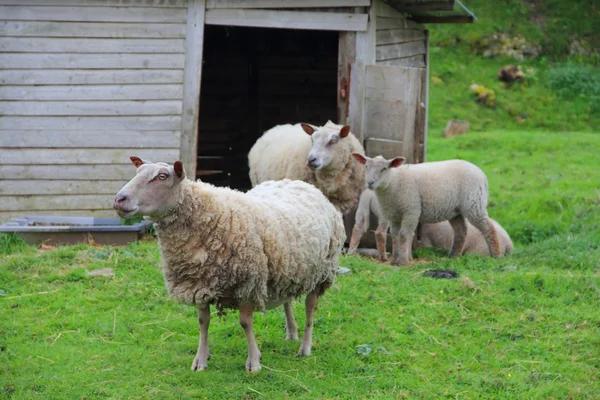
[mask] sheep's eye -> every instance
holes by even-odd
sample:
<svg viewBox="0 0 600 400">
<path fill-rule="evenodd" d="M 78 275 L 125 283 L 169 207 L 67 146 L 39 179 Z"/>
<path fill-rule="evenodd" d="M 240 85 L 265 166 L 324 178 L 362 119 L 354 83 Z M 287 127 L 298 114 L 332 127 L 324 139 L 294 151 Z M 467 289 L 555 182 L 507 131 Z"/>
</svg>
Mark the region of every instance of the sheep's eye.
<svg viewBox="0 0 600 400">
<path fill-rule="evenodd" d="M 327 144 L 327 146 L 330 146 L 336 143 L 337 143 L 337 139 L 335 138 L 331 139 Z"/>
<path fill-rule="evenodd" d="M 164 173 L 162 173 L 158 175 L 159 180 L 163 180 L 167 179 L 168 175 Z"/>
</svg>

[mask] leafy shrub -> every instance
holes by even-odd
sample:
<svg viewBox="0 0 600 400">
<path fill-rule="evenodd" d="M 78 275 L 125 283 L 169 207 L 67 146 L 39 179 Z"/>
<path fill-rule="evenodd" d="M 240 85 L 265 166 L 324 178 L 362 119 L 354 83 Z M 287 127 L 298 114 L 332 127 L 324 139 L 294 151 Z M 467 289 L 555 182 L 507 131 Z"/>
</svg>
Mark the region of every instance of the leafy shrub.
<svg viewBox="0 0 600 400">
<path fill-rule="evenodd" d="M 589 99 L 591 107 L 596 110 L 600 110 L 600 68 L 596 68 L 591 66 L 578 64 L 568 63 L 556 67 L 549 71 L 547 77 L 547 84 L 561 97 L 568 99 L 572 99 L 577 97 L 581 97 Z"/>
</svg>

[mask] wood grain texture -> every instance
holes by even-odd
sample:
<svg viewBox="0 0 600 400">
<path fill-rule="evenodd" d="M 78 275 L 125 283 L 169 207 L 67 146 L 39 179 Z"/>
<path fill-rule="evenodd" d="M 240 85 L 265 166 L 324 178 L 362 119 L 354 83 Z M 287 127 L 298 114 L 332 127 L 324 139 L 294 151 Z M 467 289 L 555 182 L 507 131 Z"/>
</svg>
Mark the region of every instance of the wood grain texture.
<svg viewBox="0 0 600 400">
<path fill-rule="evenodd" d="M 123 53 L 142 53 L 146 54 L 165 53 L 184 53 L 184 40 L 180 39 L 108 39 L 86 38 L 84 40 L 77 38 L 20 38 L 4 37 L 0 43 L 0 52 L 29 53 Z"/>
<path fill-rule="evenodd" d="M 367 156 L 371 157 L 375 157 L 380 155 L 387 159 L 390 159 L 397 156 L 402 154 L 403 149 L 403 145 L 402 141 L 392 140 L 386 140 L 375 138 L 367 138 L 365 142 L 365 151 Z"/>
<path fill-rule="evenodd" d="M 202 60 L 204 41 L 204 29 L 206 9 L 206 0 L 189 0 L 187 17 L 186 40 L 186 56 L 184 74 L 184 83 L 183 114 L 181 123 L 180 154 L 180 158 L 184 165 L 185 170 L 191 175 L 196 169 L 196 159 L 197 151 L 200 97 L 202 70 Z"/>
<path fill-rule="evenodd" d="M 88 164 L 82 165 L 0 165 L 0 179 L 15 180 L 81 180 L 86 181 L 102 179 L 103 180 L 130 180 L 135 175 L 136 169 L 128 158 L 115 164 L 93 165 Z M 132 149 L 128 156 L 139 156 L 140 153 L 138 149 Z M 148 159 L 155 161 L 152 157 Z M 153 154 L 147 154 L 149 157 Z"/>
<path fill-rule="evenodd" d="M 127 182 L 127 180 L 40 180 L 36 181 L 28 180 L 0 180 L 0 201 L 2 201 L 2 196 L 9 195 L 71 195 L 116 194 Z"/>
<path fill-rule="evenodd" d="M 422 55 L 426 54 L 425 41 L 423 40 L 409 42 L 396 44 L 382 45 L 378 45 L 376 48 L 376 60 L 379 61 L 409 57 L 418 55 Z"/>
<path fill-rule="evenodd" d="M 64 148 L 163 148 L 176 147 L 179 143 L 180 135 L 179 131 L 149 131 L 129 130 L 125 131 L 84 129 L 80 131 L 34 130 L 20 130 L 0 131 L 0 148 L 24 148 L 28 147 L 35 148 L 51 148 L 55 147 Z"/>
<path fill-rule="evenodd" d="M 127 7 L 158 7 L 162 8 L 166 7 L 171 8 L 182 8 L 187 6 L 188 0 L 137 0 L 133 1 L 129 0 L 0 0 L 0 5 L 41 6 L 83 6 L 106 7 L 126 6 Z"/>
<path fill-rule="evenodd" d="M 126 116 L 104 117 L 76 117 L 72 116 L 64 117 L 46 117 L 42 116 L 28 117 L 0 116 L 0 131 L 5 131 L 5 133 L 15 130 L 60 130 L 75 131 L 89 129 L 92 127 L 101 127 L 106 130 L 179 130 L 181 127 L 181 116 Z"/>
<path fill-rule="evenodd" d="M 111 209 L 114 196 L 114 194 L 89 194 L 87 195 L 49 195 L 45 196 L 35 195 L 28 196 L 20 195 L 12 196 L 6 195 L 0 197 L 3 204 L 2 211 L 33 210 L 42 210 L 47 209 L 67 211 L 73 209 Z"/>
<path fill-rule="evenodd" d="M 185 38 L 185 24 L 155 23 L 115 23 L 73 22 L 33 21 L 4 21 L 0 23 L 0 36 L 23 37 L 34 37 L 49 38 L 53 37 L 76 38 L 147 38 L 170 39 L 180 39 Z"/>
<path fill-rule="evenodd" d="M 422 29 L 390 29 L 386 30 L 378 30 L 376 33 L 376 45 L 395 44 L 409 42 L 414 41 L 425 40 L 425 31 Z"/>
<path fill-rule="evenodd" d="M 40 86 L 0 86 L 0 98 L 4 100 L 36 100 L 40 101 L 91 100 L 110 100 L 114 101 L 123 100 L 181 100 L 183 96 L 183 86 L 179 84 L 177 85 L 82 85 L 78 86 L 64 85 Z"/>
<path fill-rule="evenodd" d="M 6 148 L 2 150 L 3 165 L 48 165 L 71 164 L 104 164 L 125 163 L 130 162 L 129 157 L 135 155 L 141 158 L 153 161 L 162 161 L 172 163 L 177 160 L 179 153 L 178 149 L 133 149 L 129 148 L 109 149 L 88 149 L 56 148 L 40 150 L 35 148 Z"/>
<path fill-rule="evenodd" d="M 97 69 L 142 69 L 146 70 L 151 69 L 183 69 L 184 66 L 185 54 L 122 54 L 118 53 L 102 54 L 97 54 L 69 53 L 65 54 L 55 53 L 16 53 L 0 57 L 0 69 Z"/>
<path fill-rule="evenodd" d="M 106 69 L 99 73 L 95 70 L 26 70 L 0 70 L 0 84 L 7 85 L 87 85 L 110 84 L 168 84 L 183 83 L 183 70 L 136 70 Z"/>
<path fill-rule="evenodd" d="M 425 59 L 425 55 L 417 55 L 410 57 L 402 58 L 398 58 L 386 60 L 377 61 L 375 65 L 390 66 L 410 67 L 417 68 L 424 68 L 426 65 Z"/>
<path fill-rule="evenodd" d="M 74 6 L 67 8 L 56 6 L 29 6 L 25 7 L 20 6 L 0 6 L 0 14 L 3 20 L 15 20 L 24 21 L 28 20 L 39 21 L 66 21 L 89 22 L 127 22 L 150 23 L 184 23 L 186 19 L 186 12 L 185 8 L 174 8 L 130 7 L 126 6 L 120 7 L 113 6 L 109 7 L 103 6 Z"/>
<path fill-rule="evenodd" d="M 122 116 L 140 116 L 147 115 L 151 116 L 164 115 L 180 116 L 182 111 L 182 100 L 155 101 L 147 100 L 145 101 L 0 101 L 0 115 L 11 116 Z"/>
<path fill-rule="evenodd" d="M 337 7 L 345 7 L 366 6 L 370 6 L 370 0 L 233 0 L 207 0 L 206 5 L 207 9 L 225 9 L 236 8 L 240 9 L 265 8 L 314 8 Z"/>
<path fill-rule="evenodd" d="M 214 9 L 206 11 L 206 24 L 215 25 L 243 26 L 273 28 L 294 29 L 331 30 L 340 31 L 367 31 L 368 18 L 367 14 L 324 12 L 288 11 L 268 10 L 236 9 Z"/>
</svg>

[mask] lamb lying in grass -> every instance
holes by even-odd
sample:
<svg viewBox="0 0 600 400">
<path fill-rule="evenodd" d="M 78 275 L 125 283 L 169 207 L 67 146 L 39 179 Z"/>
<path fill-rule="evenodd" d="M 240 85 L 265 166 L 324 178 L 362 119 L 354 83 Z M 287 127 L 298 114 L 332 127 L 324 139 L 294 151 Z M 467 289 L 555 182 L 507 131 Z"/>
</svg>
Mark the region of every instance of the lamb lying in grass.
<svg viewBox="0 0 600 400">
<path fill-rule="evenodd" d="M 381 261 L 387 261 L 387 254 L 386 250 L 387 234 L 390 224 L 382 214 L 374 191 L 366 188 L 360 198 L 355 217 L 355 222 L 348 251 L 349 255 L 355 254 L 363 234 L 369 231 L 370 219 L 370 213 L 374 214 L 378 220 L 378 226 L 375 234 L 377 250 Z M 426 248 L 437 248 L 445 250 L 451 250 L 454 238 L 454 232 L 451 225 L 447 220 L 439 223 L 423 223 L 418 226 L 416 239 L 413 243 L 413 249 Z M 490 255 L 489 249 L 485 240 L 481 233 L 467 219 L 466 224 L 467 230 L 463 254 L 471 254 Z M 509 235 L 498 222 L 490 218 L 498 234 L 502 255 L 512 254 L 513 244 Z"/>
<path fill-rule="evenodd" d="M 350 127 L 335 124 L 329 120 L 323 127 L 316 127 L 306 124 L 278 125 L 265 132 L 252 147 L 248 155 L 251 182 L 253 186 L 265 181 L 285 179 L 302 180 L 317 186 L 339 211 L 345 214 L 356 206 L 365 184 L 365 174 L 363 166 L 354 162 L 350 153 L 364 154 L 364 149 L 358 140 L 350 131 Z"/>
<path fill-rule="evenodd" d="M 298 339 L 298 330 L 292 311 L 290 301 L 306 293 L 306 326 L 298 356 L 311 354 L 313 321 L 318 299 L 334 282 L 339 258 L 346 235 L 341 215 L 318 189 L 304 182 L 287 180 L 266 182 L 245 193 L 186 179 L 182 163 L 178 161 L 172 166 L 165 163 L 153 163 L 130 157 L 137 168 L 137 175 L 119 191 L 114 200 L 114 207 L 123 219 L 141 214 L 153 222 L 158 238 L 163 272 L 169 294 L 176 300 L 197 307 L 199 312 L 200 338 L 198 351 L 192 365 L 192 370 L 204 370 L 210 357 L 208 346 L 208 330 L 210 319 L 210 304 L 220 311 L 227 308 L 240 310 L 240 324 L 245 331 L 248 343 L 248 354 L 246 369 L 250 372 L 260 372 L 260 353 L 252 331 L 253 313 L 285 304 L 287 339 Z"/>
<path fill-rule="evenodd" d="M 487 213 L 488 189 L 487 176 L 476 166 L 463 160 L 453 160 L 401 166 L 406 160 L 402 157 L 396 157 L 389 161 L 380 156 L 370 158 L 356 153 L 352 156 L 360 163 L 366 166 L 368 188 L 374 190 L 383 215 L 391 224 L 392 229 L 393 251 L 391 263 L 395 265 L 406 265 L 410 258 L 413 235 L 419 223 L 434 223 L 449 220 L 454 232 L 454 239 L 450 256 L 461 255 L 464 249 L 467 230 L 465 217 L 483 234 L 491 255 L 498 258 L 501 254 L 497 232 Z"/>
</svg>

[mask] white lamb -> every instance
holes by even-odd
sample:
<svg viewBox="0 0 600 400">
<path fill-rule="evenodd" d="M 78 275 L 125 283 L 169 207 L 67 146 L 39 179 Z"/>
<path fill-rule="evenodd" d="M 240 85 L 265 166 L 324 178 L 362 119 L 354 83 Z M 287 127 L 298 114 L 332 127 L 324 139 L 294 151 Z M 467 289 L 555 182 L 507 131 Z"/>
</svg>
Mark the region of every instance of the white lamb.
<svg viewBox="0 0 600 400">
<path fill-rule="evenodd" d="M 354 208 L 365 185 L 365 172 L 363 166 L 354 162 L 350 153 L 364 154 L 364 149 L 358 140 L 350 131 L 350 127 L 335 124 L 329 120 L 323 127 L 316 127 L 306 124 L 289 124 L 276 126 L 265 132 L 257 141 L 248 154 L 250 177 L 253 186 L 269 180 L 280 180 L 285 178 L 304 181 L 312 184 L 322 191 L 335 207 L 344 214 Z"/>
<path fill-rule="evenodd" d="M 381 261 L 387 261 L 386 245 L 387 239 L 387 234 L 390 224 L 382 214 L 374 191 L 366 188 L 360 198 L 356 213 L 354 226 L 348 251 L 349 255 L 355 254 L 363 234 L 369 231 L 370 219 L 370 213 L 374 214 L 378 220 L 378 227 L 375 233 L 377 251 Z M 418 226 L 412 248 L 416 249 L 423 248 L 437 248 L 445 250 L 451 250 L 454 238 L 454 230 L 448 221 L 434 223 L 422 223 Z M 467 220 L 466 222 L 467 230 L 463 254 L 471 254 L 490 255 L 489 248 L 481 232 L 477 229 Z M 502 254 L 507 256 L 513 252 L 513 244 L 509 235 L 503 227 L 495 219 L 490 218 L 497 232 Z"/>
<path fill-rule="evenodd" d="M 487 177 L 477 166 L 462 160 L 453 160 L 401 166 L 406 159 L 400 156 L 388 161 L 380 156 L 371 158 L 358 154 L 352 154 L 357 161 L 366 166 L 367 182 L 368 188 L 374 190 L 383 215 L 391 223 L 393 251 L 391 263 L 395 265 L 406 265 L 411 257 L 411 250 L 413 235 L 419 223 L 433 223 L 449 220 L 455 234 L 450 256 L 460 255 L 464 248 L 467 230 L 465 218 L 482 232 L 493 258 L 501 255 L 497 232 L 487 213 L 488 189 Z"/>
<path fill-rule="evenodd" d="M 346 235 L 341 215 L 319 190 L 304 182 L 287 180 L 266 182 L 245 193 L 186 179 L 182 163 L 178 161 L 172 166 L 165 163 L 153 163 L 130 157 L 137 168 L 137 175 L 119 191 L 114 200 L 114 207 L 122 218 L 142 215 L 154 222 L 162 260 L 162 268 L 169 294 L 177 301 L 197 306 L 199 314 L 200 336 L 198 351 L 192 365 L 192 370 L 204 370 L 210 357 L 207 338 L 210 319 L 210 305 L 214 305 L 220 312 L 226 308 L 240 310 L 240 324 L 245 331 L 248 343 L 248 356 L 245 368 L 250 372 L 260 372 L 260 353 L 252 332 L 253 312 L 266 310 L 284 304 L 287 338 L 298 340 L 298 330 L 291 308 L 291 300 L 306 293 L 306 326 L 298 356 L 311 354 L 313 320 L 319 297 L 334 283 L 339 258 Z"/>
</svg>

